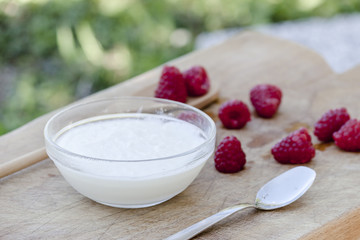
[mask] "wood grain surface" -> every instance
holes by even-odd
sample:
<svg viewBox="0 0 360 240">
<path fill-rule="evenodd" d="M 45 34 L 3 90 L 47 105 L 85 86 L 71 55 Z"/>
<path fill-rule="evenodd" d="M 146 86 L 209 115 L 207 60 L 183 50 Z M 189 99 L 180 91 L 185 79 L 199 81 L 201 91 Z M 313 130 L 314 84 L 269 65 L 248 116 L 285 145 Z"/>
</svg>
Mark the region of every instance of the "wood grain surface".
<svg viewBox="0 0 360 240">
<path fill-rule="evenodd" d="M 185 191 L 165 203 L 152 207 L 141 209 L 120 209 L 103 206 L 88 199 L 79 194 L 68 185 L 59 173 L 52 162 L 48 159 L 0 180 L 0 239 L 162 239 L 224 208 L 240 202 L 252 202 L 259 188 L 270 179 L 295 166 L 278 164 L 270 154 L 271 147 L 290 132 L 302 126 L 307 128 L 312 132 L 314 123 L 327 109 L 346 106 L 352 117 L 360 119 L 360 66 L 342 75 L 336 75 L 328 66 L 323 59 L 313 52 L 296 44 L 256 33 L 247 32 L 239 35 L 218 46 L 186 55 L 169 63 L 185 69 L 195 64 L 204 65 L 213 81 L 221 86 L 219 101 L 203 110 L 213 118 L 217 126 L 217 142 L 227 135 L 235 135 L 240 139 L 247 158 L 245 169 L 235 174 L 221 174 L 214 169 L 213 158 L 209 160 L 200 174 Z M 333 144 L 320 144 L 312 134 L 314 143 L 317 149 L 315 158 L 309 163 L 305 165 L 314 169 L 317 173 L 317 178 L 308 192 L 296 202 L 284 208 L 273 211 L 245 210 L 228 218 L 199 235 L 198 239 L 360 239 L 358 228 L 360 224 L 359 214 L 360 200 L 360 153 L 350 153 L 341 151 Z M 277 114 L 271 119 L 258 118 L 252 109 L 252 120 L 242 130 L 228 130 L 223 128 L 217 116 L 220 104 L 228 99 L 240 99 L 249 104 L 249 90 L 258 83 L 270 83 L 278 85 L 283 91 L 283 101 Z M 26 133 L 20 136 L 14 132 L 0 137 L 1 163 L 11 159 L 21 152 L 25 153 L 37 146 L 43 144 L 42 127 L 51 113 L 23 127 Z M 135 78 L 91 96 L 90 98 L 131 95 L 152 84 L 158 80 L 161 66 Z M 31 140 L 17 145 L 19 137 Z"/>
</svg>

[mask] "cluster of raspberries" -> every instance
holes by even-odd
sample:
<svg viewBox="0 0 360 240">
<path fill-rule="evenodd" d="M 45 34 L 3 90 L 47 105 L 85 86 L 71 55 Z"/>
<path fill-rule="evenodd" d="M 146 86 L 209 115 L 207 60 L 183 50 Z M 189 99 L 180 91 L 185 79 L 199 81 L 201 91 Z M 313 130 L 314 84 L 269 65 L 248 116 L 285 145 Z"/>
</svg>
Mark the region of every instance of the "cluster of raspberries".
<svg viewBox="0 0 360 240">
<path fill-rule="evenodd" d="M 349 151 L 353 152 L 360 151 L 360 121 L 356 119 L 352 119 L 345 108 L 336 109 L 330 110 L 323 115 L 315 124 L 314 133 L 320 141 L 326 142 L 335 141 L 335 144 L 341 149 L 345 151 Z"/>
<path fill-rule="evenodd" d="M 179 101 L 186 102 L 188 96 L 201 96 L 207 93 L 210 88 L 210 83 L 209 78 L 205 70 L 202 66 L 194 66 L 182 73 L 176 67 L 170 66 L 164 66 L 158 86 L 155 92 L 156 97 Z M 314 134 L 320 141 L 325 142 L 335 141 L 335 144 L 341 149 L 347 151 L 360 151 L 360 121 L 356 119 L 350 119 L 350 116 L 345 108 L 328 110 L 315 124 L 314 130 Z M 275 160 L 283 164 L 301 164 L 309 162 L 315 156 L 315 152 L 308 129 L 300 128 L 287 136 L 273 146 L 271 152 Z M 240 171 L 244 166 L 246 162 L 246 155 L 242 149 L 240 141 L 234 136 L 227 136 L 221 141 L 216 150 L 215 155 L 215 166 L 218 171 L 225 173 L 232 173 Z M 258 116 L 264 118 L 270 118 L 275 115 L 280 105 L 282 97 L 282 92 L 279 87 L 269 84 L 258 84 L 250 90 L 250 101 Z M 243 101 L 237 100 L 229 100 L 220 106 L 218 115 L 224 127 L 230 129 L 241 129 L 251 120 L 251 116 L 249 108 Z"/>
<path fill-rule="evenodd" d="M 360 121 L 356 119 L 350 119 L 350 116 L 345 108 L 328 110 L 315 124 L 314 130 L 314 134 L 320 141 L 325 142 L 335 141 L 335 144 L 341 149 L 347 151 L 360 151 Z M 315 149 L 312 144 L 311 137 L 307 129 L 300 128 L 287 136 L 273 146 L 271 152 L 275 160 L 283 164 L 301 164 L 309 162 L 315 155 Z M 218 171 L 226 173 L 231 173 L 236 172 L 242 169 L 246 162 L 246 156 L 241 147 L 240 141 L 234 135 L 223 139 L 220 143 L 215 153 L 215 166 Z M 265 118 L 270 118 L 276 113 L 281 101 L 282 93 L 280 89 L 274 85 L 262 84 L 254 87 L 250 92 L 250 99 L 258 116 Z M 237 100 L 231 100 L 222 104 L 219 110 L 219 117 L 225 128 L 234 129 L 238 129 L 244 127 L 247 122 L 251 120 L 250 112 L 247 106 L 244 102 Z"/>
<path fill-rule="evenodd" d="M 265 118 L 271 118 L 277 111 L 281 102 L 282 94 L 281 90 L 277 86 L 268 84 L 260 84 L 251 89 L 250 94 L 250 100 L 258 116 Z M 250 112 L 248 107 L 243 101 L 237 100 L 230 100 L 221 105 L 218 115 L 221 121 L 225 128 L 232 129 L 239 129 L 244 127 L 251 119 Z"/>
<path fill-rule="evenodd" d="M 360 151 L 360 121 L 356 119 L 350 119 L 350 116 L 345 108 L 341 108 L 337 109 L 332 109 L 323 114 L 319 120 L 315 123 L 314 130 L 314 134 L 318 139 L 319 141 L 326 142 L 335 141 L 335 144 L 341 149 L 347 151 Z M 288 136 L 276 144 L 271 151 L 276 160 L 281 163 L 286 163 L 299 164 L 309 162 L 315 155 L 315 150 L 312 144 L 310 135 L 305 128 L 301 128 Z"/>
<path fill-rule="evenodd" d="M 205 94 L 209 91 L 210 87 L 210 82 L 206 70 L 201 66 L 194 66 L 187 70 L 182 73 L 179 69 L 174 66 L 164 66 L 161 74 L 159 82 L 155 91 L 155 97 L 167 99 L 177 101 L 184 103 L 187 101 L 187 97 L 190 96 L 194 97 L 201 96 Z"/>
<path fill-rule="evenodd" d="M 240 141 L 234 136 L 230 136 L 224 138 L 220 143 L 215 153 L 215 166 L 218 171 L 225 173 L 233 173 L 242 169 L 246 162 L 246 156 L 241 147 Z M 280 105 L 282 97 L 282 92 L 277 86 L 269 84 L 258 84 L 250 90 L 250 100 L 258 116 L 264 118 L 270 118 L 274 116 Z M 237 100 L 230 100 L 221 105 L 218 114 L 218 116 L 225 128 L 232 129 L 238 129 L 242 128 L 251 120 L 251 116 L 249 108 L 243 101 Z"/>
<path fill-rule="evenodd" d="M 234 136 L 225 137 L 220 143 L 215 152 L 215 167 L 219 172 L 228 173 L 232 173 L 240 171 L 244 166 L 246 162 L 246 156 L 243 150 L 242 150 L 240 141 Z M 280 106 L 282 95 L 281 89 L 274 85 L 268 84 L 258 84 L 250 90 L 250 100 L 258 116 L 264 118 L 270 118 L 274 116 Z M 219 111 L 219 118 L 226 129 L 239 129 L 244 127 L 251 119 L 250 111 L 247 105 L 243 101 L 237 100 L 230 100 L 221 105 Z"/>
</svg>

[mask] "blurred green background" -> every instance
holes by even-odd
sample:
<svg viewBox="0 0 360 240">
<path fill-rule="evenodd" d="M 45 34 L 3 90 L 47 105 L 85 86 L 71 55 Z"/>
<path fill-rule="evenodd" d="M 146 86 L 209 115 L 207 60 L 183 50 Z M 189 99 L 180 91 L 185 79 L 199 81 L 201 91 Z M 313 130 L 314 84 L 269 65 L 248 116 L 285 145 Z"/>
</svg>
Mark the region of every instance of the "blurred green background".
<svg viewBox="0 0 360 240">
<path fill-rule="evenodd" d="M 118 83 L 193 50 L 195 37 L 200 33 L 235 27 L 245 27 L 257 24 L 263 24 L 316 16 L 329 17 L 341 13 L 360 11 L 360 0 L 195 0 L 68 0 L 0 0 L 0 135 L 18 127 L 36 117 L 90 94 Z"/>
</svg>

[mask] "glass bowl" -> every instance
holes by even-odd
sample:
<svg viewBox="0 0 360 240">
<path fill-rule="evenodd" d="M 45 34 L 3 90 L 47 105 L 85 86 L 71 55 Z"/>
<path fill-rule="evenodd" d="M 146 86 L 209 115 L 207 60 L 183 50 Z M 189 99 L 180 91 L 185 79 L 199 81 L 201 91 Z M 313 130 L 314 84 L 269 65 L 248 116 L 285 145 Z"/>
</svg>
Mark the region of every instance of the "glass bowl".
<svg viewBox="0 0 360 240">
<path fill-rule="evenodd" d="M 165 99 L 141 97 L 124 97 L 120 98 L 103 99 L 75 105 L 61 111 L 55 115 L 47 122 L 44 131 L 46 150 L 48 155 L 68 183 L 81 194 L 99 203 L 115 207 L 130 208 L 137 208 L 155 205 L 170 199 L 184 190 L 192 183 L 214 151 L 215 144 L 216 128 L 212 119 L 203 112 L 189 105 Z"/>
</svg>

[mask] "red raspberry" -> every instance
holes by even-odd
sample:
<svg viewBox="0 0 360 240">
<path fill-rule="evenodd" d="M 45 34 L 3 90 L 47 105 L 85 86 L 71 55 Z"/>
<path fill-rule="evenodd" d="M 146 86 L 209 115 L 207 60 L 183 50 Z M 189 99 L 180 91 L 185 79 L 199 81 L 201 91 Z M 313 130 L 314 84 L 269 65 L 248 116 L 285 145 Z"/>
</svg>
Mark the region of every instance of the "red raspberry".
<svg viewBox="0 0 360 240">
<path fill-rule="evenodd" d="M 251 120 L 250 112 L 246 104 L 241 101 L 237 100 L 230 100 L 221 105 L 218 115 L 225 128 L 232 129 L 239 129 L 245 126 L 247 122 Z"/>
<path fill-rule="evenodd" d="M 219 172 L 228 173 L 234 173 L 240 171 L 244 166 L 246 162 L 246 156 L 241 147 L 241 144 L 239 140 L 234 136 L 227 136 L 219 144 L 215 153 L 215 157 L 214 159 L 215 163 L 215 167 Z"/>
<path fill-rule="evenodd" d="M 155 97 L 173 100 L 185 103 L 186 102 L 187 94 L 185 84 L 185 82 L 181 73 L 176 67 L 172 66 L 164 66 L 157 88 L 155 92 Z"/>
<path fill-rule="evenodd" d="M 323 115 L 322 116 L 316 123 L 315 126 L 314 133 L 320 141 L 328 142 L 333 140 L 332 134 L 337 131 L 342 127 L 340 126 L 344 125 L 350 118 L 350 116 L 345 108 L 342 108 L 338 109 L 330 110 Z"/>
<path fill-rule="evenodd" d="M 265 84 L 259 84 L 252 88 L 250 92 L 250 100 L 256 111 L 259 116 L 265 118 L 270 118 L 276 113 L 279 106 L 281 102 L 282 94 L 281 90 L 276 86 L 275 85 Z"/>
<path fill-rule="evenodd" d="M 177 118 L 184 121 L 191 123 L 195 125 L 201 125 L 201 122 L 202 120 L 197 113 L 193 112 L 183 112 L 179 114 Z"/>
<path fill-rule="evenodd" d="M 311 137 L 308 132 L 305 128 L 301 128 L 293 132 L 288 136 L 283 139 L 279 142 L 272 148 L 271 152 L 275 159 L 280 163 L 287 164 L 285 163 L 296 164 L 300 164 L 309 162 L 315 155 L 315 150 L 313 146 L 311 141 Z"/>
<path fill-rule="evenodd" d="M 205 94 L 209 91 L 210 87 L 210 82 L 207 73 L 203 67 L 201 66 L 193 66 L 193 67 L 184 72 L 183 75 L 185 82 L 188 96 L 201 96 Z"/>
<path fill-rule="evenodd" d="M 347 151 L 360 151 L 360 121 L 356 119 L 351 119 L 346 122 L 338 131 L 333 134 L 333 137 L 335 141 L 335 143 L 339 148 L 344 150 Z"/>
</svg>

